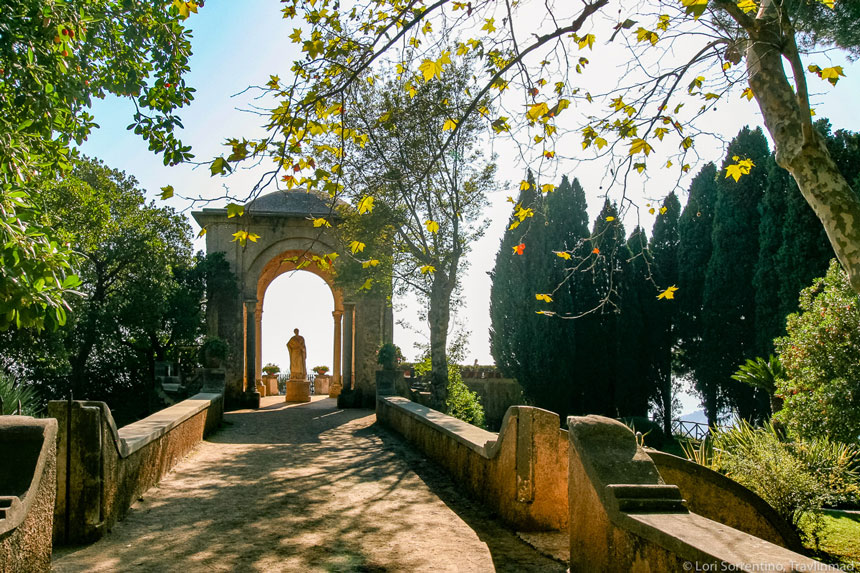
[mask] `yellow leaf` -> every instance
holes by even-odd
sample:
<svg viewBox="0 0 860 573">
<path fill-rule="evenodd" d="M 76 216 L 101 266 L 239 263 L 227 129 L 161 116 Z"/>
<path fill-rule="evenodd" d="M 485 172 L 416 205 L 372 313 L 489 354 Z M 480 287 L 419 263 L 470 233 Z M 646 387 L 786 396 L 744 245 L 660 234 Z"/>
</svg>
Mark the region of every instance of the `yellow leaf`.
<svg viewBox="0 0 860 573">
<path fill-rule="evenodd" d="M 366 196 L 360 200 L 358 206 L 358 210 L 359 214 L 370 213 L 373 209 L 374 198 L 371 196 Z"/>
<path fill-rule="evenodd" d="M 641 174 L 646 168 L 646 164 L 644 163 L 636 163 L 632 166 L 637 170 L 637 172 Z"/>
<path fill-rule="evenodd" d="M 453 130 L 457 127 L 457 123 L 455 120 L 448 118 L 444 123 L 443 127 L 443 131 Z"/>
<path fill-rule="evenodd" d="M 423 274 L 432 273 L 436 270 L 434 266 L 432 265 L 425 265 L 420 268 L 421 273 Z"/>
<path fill-rule="evenodd" d="M 596 137 L 594 140 L 594 144 L 596 145 L 598 149 L 602 149 L 602 147 L 606 146 L 607 142 L 604 138 L 600 137 Z"/>
<path fill-rule="evenodd" d="M 233 203 L 228 203 L 227 208 L 228 218 L 237 217 L 241 217 L 244 212 L 244 206 Z"/>
<path fill-rule="evenodd" d="M 543 184 L 541 188 L 543 193 L 547 193 L 554 192 L 556 187 L 552 184 L 547 183 L 549 184 Z"/>
<path fill-rule="evenodd" d="M 160 195 L 160 199 L 165 200 L 170 198 L 174 196 L 174 188 L 170 185 L 166 185 L 168 186 L 161 187 L 162 192 Z"/>
<path fill-rule="evenodd" d="M 835 7 L 834 0 L 820 0 L 818 1 L 827 7 L 832 10 L 836 8 Z"/>
<path fill-rule="evenodd" d="M 727 166 L 725 178 L 732 177 L 737 182 L 741 176 L 749 173 L 754 164 L 751 159 L 740 159 L 736 156 L 732 157 L 737 163 Z"/>
<path fill-rule="evenodd" d="M 739 7 L 744 13 L 748 13 L 757 11 L 758 7 L 757 3 L 753 0 L 741 0 L 737 2 L 738 9 Z"/>
<path fill-rule="evenodd" d="M 668 207 L 661 207 L 660 209 L 660 213 L 661 215 L 666 213 L 668 209 L 666 208 Z"/>
<path fill-rule="evenodd" d="M 439 224 L 436 222 L 428 219 L 424 223 L 427 229 L 430 233 L 437 233 L 439 229 Z"/>
<path fill-rule="evenodd" d="M 644 153 L 647 157 L 653 149 L 645 140 L 640 138 L 636 138 L 631 141 L 631 147 L 630 145 L 629 155 L 633 155 L 637 153 Z"/>
<path fill-rule="evenodd" d="M 331 227 L 331 224 L 324 218 L 315 218 L 313 221 L 313 226 L 317 228 L 320 227 Z"/>
<path fill-rule="evenodd" d="M 529 189 L 531 185 L 528 181 L 524 180 L 520 183 L 519 189 L 522 191 L 525 191 Z"/>
<path fill-rule="evenodd" d="M 655 215 L 655 207 L 654 209 L 653 207 L 649 209 L 649 213 L 653 215 L 654 213 Z"/>
<path fill-rule="evenodd" d="M 708 0 L 681 0 L 682 5 L 686 8 L 686 15 L 693 15 L 694 19 L 698 19 L 704 12 L 707 6 Z"/>
<path fill-rule="evenodd" d="M 607 216 L 605 220 L 608 222 L 611 222 L 615 220 L 615 217 L 613 216 Z"/>
<path fill-rule="evenodd" d="M 437 75 L 441 74 L 442 66 L 431 60 L 426 59 L 420 64 L 419 69 L 422 74 L 425 81 L 429 81 Z"/>
<path fill-rule="evenodd" d="M 534 121 L 541 117 L 549 112 L 549 108 L 546 102 L 541 103 L 532 105 L 526 114 L 529 120 Z"/>
<path fill-rule="evenodd" d="M 583 50 L 586 46 L 590 49 L 592 49 L 596 38 L 593 34 L 588 34 L 583 37 L 578 39 L 578 48 Z"/>
<path fill-rule="evenodd" d="M 494 18 L 490 18 L 485 20 L 484 26 L 480 29 L 485 30 L 489 33 L 495 32 L 496 28 L 494 24 Z"/>
<path fill-rule="evenodd" d="M 663 127 L 657 127 L 654 132 L 656 137 L 661 141 L 662 141 L 663 137 L 668 133 L 668 129 Z"/>
<path fill-rule="evenodd" d="M 571 254 L 565 251 L 553 251 L 556 255 L 557 256 L 566 260 L 572 259 L 571 258 Z"/>
<path fill-rule="evenodd" d="M 656 298 L 661 299 L 669 300 L 674 299 L 674 294 L 678 289 L 674 284 L 660 293 Z"/>
<path fill-rule="evenodd" d="M 370 290 L 373 280 L 374 279 L 368 278 L 360 288 L 359 290 Z"/>
<path fill-rule="evenodd" d="M 552 298 L 549 294 L 535 294 L 535 296 L 536 300 L 545 302 L 550 303 L 554 300 Z"/>
<path fill-rule="evenodd" d="M 362 263 L 362 267 L 366 269 L 366 268 L 375 267 L 379 265 L 380 261 L 376 259 L 371 259 Z"/>
<path fill-rule="evenodd" d="M 204 226 L 200 231 L 197 236 L 197 238 L 200 238 L 207 234 L 207 230 Z"/>
<path fill-rule="evenodd" d="M 667 168 L 671 168 L 673 164 L 673 163 L 671 160 L 667 160 L 667 162 L 665 166 Z"/>
<path fill-rule="evenodd" d="M 650 31 L 640 26 L 636 32 L 637 38 L 637 42 L 641 42 L 646 41 L 650 42 L 652 46 L 656 44 L 659 38 L 658 34 L 652 31 Z"/>
<path fill-rule="evenodd" d="M 741 97 L 745 97 L 749 100 L 748 101 L 753 99 L 754 95 L 752 89 L 748 87 L 743 90 Z"/>
<path fill-rule="evenodd" d="M 349 247 L 352 253 L 355 254 L 364 250 L 366 246 L 365 243 L 355 240 L 350 243 Z"/>
</svg>

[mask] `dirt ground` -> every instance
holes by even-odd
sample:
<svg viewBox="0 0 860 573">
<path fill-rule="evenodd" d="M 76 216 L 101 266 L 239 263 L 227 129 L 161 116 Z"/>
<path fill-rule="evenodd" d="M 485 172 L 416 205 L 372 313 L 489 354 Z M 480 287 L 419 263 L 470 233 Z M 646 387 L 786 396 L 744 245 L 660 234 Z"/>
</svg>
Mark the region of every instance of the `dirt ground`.
<svg viewBox="0 0 860 573">
<path fill-rule="evenodd" d="M 285 404 L 282 397 L 264 398 L 261 409 L 226 413 L 224 427 L 194 449 L 164 480 L 134 505 L 128 517 L 101 540 L 89 546 L 55 549 L 53 570 L 58 572 L 109 571 L 180 572 L 210 571 L 453 572 L 564 572 L 567 566 L 541 555 L 493 518 L 481 505 L 462 495 L 445 473 L 426 460 L 398 437 L 375 424 L 375 414 L 368 410 L 338 410 L 333 399 L 315 397 L 311 404 Z"/>
</svg>

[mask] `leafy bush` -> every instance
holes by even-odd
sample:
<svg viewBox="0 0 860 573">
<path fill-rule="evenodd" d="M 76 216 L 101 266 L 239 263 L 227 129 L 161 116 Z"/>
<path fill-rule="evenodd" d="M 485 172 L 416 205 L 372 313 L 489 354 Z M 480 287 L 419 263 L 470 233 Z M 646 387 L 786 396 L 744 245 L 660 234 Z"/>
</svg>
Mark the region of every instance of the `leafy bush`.
<svg viewBox="0 0 860 573">
<path fill-rule="evenodd" d="M 386 369 L 393 369 L 402 362 L 403 356 L 400 348 L 392 343 L 384 343 L 377 352 L 377 362 Z"/>
<path fill-rule="evenodd" d="M 447 388 L 448 396 L 446 404 L 447 414 L 471 424 L 482 428 L 486 425 L 484 411 L 477 393 L 470 391 L 462 379 L 459 365 L 449 363 L 448 370 L 448 381 Z M 423 379 L 429 378 L 431 367 L 431 360 L 428 354 L 423 360 L 415 364 L 414 369 L 416 377 Z"/>
<path fill-rule="evenodd" d="M 860 452 L 856 447 L 839 444 L 825 438 L 817 440 L 790 442 L 769 422 L 757 428 L 740 419 L 734 427 L 714 428 L 709 439 L 695 446 L 689 445 L 684 449 L 689 459 L 724 474 L 758 494 L 803 535 L 816 541 L 821 525 L 821 507 L 842 503 L 855 503 L 860 492 L 860 475 L 858 471 Z"/>
<path fill-rule="evenodd" d="M 787 323 L 787 336 L 777 339 L 775 344 L 786 374 L 776 379 L 777 393 L 784 401 L 782 410 L 776 414 L 776 419 L 787 427 L 792 435 L 803 438 L 829 437 L 840 442 L 857 443 L 860 436 L 860 312 L 857 295 L 852 289 L 847 276 L 834 259 L 825 276 L 800 293 L 800 313 L 789 315 Z"/>
<path fill-rule="evenodd" d="M 2 409 L 0 409 L 0 415 L 8 415 L 17 414 L 19 401 L 21 405 L 21 414 L 31 416 L 38 415 L 39 403 L 37 394 L 32 386 L 28 386 L 17 383 L 12 377 L 0 372 L 0 400 L 2 400 Z"/>
</svg>

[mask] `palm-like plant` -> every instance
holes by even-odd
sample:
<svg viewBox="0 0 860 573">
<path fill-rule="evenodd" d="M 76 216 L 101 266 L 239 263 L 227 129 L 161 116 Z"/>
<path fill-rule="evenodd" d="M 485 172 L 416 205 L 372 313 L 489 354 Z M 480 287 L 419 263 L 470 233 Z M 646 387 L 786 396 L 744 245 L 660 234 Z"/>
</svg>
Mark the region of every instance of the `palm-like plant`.
<svg viewBox="0 0 860 573">
<path fill-rule="evenodd" d="M 785 378 L 785 371 L 778 357 L 772 354 L 765 360 L 762 356 L 747 360 L 731 378 L 735 380 L 763 390 L 768 394 L 770 400 L 771 414 L 775 413 L 782 409 L 783 399 L 775 394 L 776 390 L 776 378 Z"/>
</svg>

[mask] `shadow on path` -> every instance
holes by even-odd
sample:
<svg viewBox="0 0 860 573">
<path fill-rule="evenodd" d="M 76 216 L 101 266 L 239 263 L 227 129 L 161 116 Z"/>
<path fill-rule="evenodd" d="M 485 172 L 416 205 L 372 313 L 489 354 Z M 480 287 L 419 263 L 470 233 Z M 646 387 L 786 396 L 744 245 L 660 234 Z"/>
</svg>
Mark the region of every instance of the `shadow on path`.
<svg viewBox="0 0 860 573">
<path fill-rule="evenodd" d="M 318 399 L 305 405 L 285 404 L 273 396 L 258 411 L 238 411 L 225 414 L 226 426 L 197 447 L 158 487 L 150 489 L 108 536 L 91 546 L 59 549 L 54 554 L 54 571 L 361 571 L 372 572 L 404 571 L 565 571 L 565 566 L 543 557 L 493 520 L 482 507 L 461 495 L 446 474 L 428 462 L 396 436 L 374 424 L 375 416 L 370 410 L 339 410 L 332 399 Z"/>
</svg>

